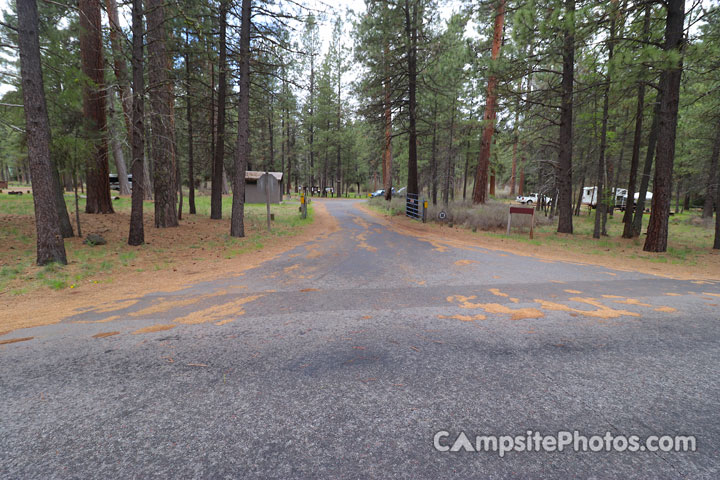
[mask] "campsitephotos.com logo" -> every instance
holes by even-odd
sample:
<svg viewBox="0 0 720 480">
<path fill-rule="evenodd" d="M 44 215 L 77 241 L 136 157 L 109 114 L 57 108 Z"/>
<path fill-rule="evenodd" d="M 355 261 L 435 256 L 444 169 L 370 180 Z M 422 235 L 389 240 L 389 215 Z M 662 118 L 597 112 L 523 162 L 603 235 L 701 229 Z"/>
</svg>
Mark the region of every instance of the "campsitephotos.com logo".
<svg viewBox="0 0 720 480">
<path fill-rule="evenodd" d="M 695 436 L 678 435 L 648 436 L 644 438 L 637 435 L 615 435 L 610 432 L 600 435 L 585 436 L 576 431 L 561 431 L 551 435 L 545 435 L 536 431 L 528 430 L 522 435 L 484 435 L 468 436 L 463 432 L 453 435 L 443 430 L 434 434 L 434 448 L 440 452 L 493 452 L 502 457 L 511 452 L 562 452 L 566 450 L 580 452 L 695 452 L 697 447 Z"/>
</svg>

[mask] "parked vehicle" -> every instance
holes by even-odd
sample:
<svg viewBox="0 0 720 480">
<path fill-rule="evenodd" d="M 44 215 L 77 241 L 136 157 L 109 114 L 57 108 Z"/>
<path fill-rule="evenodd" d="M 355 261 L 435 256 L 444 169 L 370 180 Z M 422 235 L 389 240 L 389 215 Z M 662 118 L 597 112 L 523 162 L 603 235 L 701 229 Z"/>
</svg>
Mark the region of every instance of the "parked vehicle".
<svg viewBox="0 0 720 480">
<path fill-rule="evenodd" d="M 549 197 L 545 196 L 538 193 L 531 193 L 530 195 L 524 196 L 517 196 L 516 201 L 520 203 L 530 205 L 539 203 L 543 198 L 546 205 L 550 205 L 553 200 Z"/>
<path fill-rule="evenodd" d="M 627 208 L 627 191 L 622 198 L 618 198 L 616 202 L 616 207 L 623 211 Z M 647 191 L 645 198 L 645 210 L 649 211 L 653 196 L 652 192 Z M 639 197 L 639 192 L 634 193 L 633 210 L 637 204 Z"/>
<path fill-rule="evenodd" d="M 385 190 L 384 189 L 380 189 L 375 191 L 370 194 L 370 197 L 373 198 L 386 195 L 385 194 Z M 404 193 L 406 188 L 404 186 L 400 191 L 396 191 L 394 187 L 391 190 L 391 195 L 394 196 L 400 195 L 404 196 Z"/>
<path fill-rule="evenodd" d="M 109 174 L 109 176 L 110 188 L 114 190 L 120 190 L 120 186 L 118 174 Z M 132 174 L 127 174 L 128 179 L 128 183 L 132 189 Z"/>
<path fill-rule="evenodd" d="M 611 208 L 618 208 L 622 211 L 625 210 L 627 203 L 627 189 L 621 188 L 613 188 L 611 191 L 611 197 L 613 200 L 610 205 Z M 594 209 L 597 207 L 597 187 L 593 186 L 593 187 L 583 187 L 582 204 L 587 205 Z M 646 198 L 646 204 L 647 206 L 652 199 L 652 193 L 647 191 Z M 636 205 L 639 197 L 639 192 L 636 192 L 634 196 L 634 201 L 633 206 Z"/>
</svg>

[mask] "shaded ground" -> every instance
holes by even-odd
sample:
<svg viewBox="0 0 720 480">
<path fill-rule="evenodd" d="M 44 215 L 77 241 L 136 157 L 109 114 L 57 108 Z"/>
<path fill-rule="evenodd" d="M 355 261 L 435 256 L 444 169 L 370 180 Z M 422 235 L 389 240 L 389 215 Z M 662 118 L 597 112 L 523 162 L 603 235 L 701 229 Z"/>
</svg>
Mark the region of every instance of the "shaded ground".
<svg viewBox="0 0 720 480">
<path fill-rule="evenodd" d="M 150 294 L 91 308 L 64 319 L 60 324 L 16 331 L 0 337 L 0 344 L 3 421 L 0 427 L 0 469 L 10 477 L 163 476 L 169 477 L 378 478 L 489 477 L 716 478 L 720 464 L 716 454 L 720 441 L 718 361 L 720 281 L 681 281 L 600 267 L 536 259 L 441 239 L 424 240 L 386 228 L 352 201 L 323 202 L 341 227 L 250 270 L 177 290 Z M 503 459 L 492 453 L 439 453 L 433 447 L 433 435 L 440 430 L 478 435 L 577 430 L 584 434 L 697 435 L 697 453 L 511 453 Z"/>
</svg>

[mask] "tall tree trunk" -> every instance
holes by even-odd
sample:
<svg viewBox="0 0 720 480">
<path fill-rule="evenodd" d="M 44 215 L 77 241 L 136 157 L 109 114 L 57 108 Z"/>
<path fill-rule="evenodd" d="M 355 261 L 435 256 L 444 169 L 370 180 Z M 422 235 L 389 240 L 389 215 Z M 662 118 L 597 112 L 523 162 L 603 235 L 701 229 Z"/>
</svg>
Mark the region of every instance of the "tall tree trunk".
<svg viewBox="0 0 720 480">
<path fill-rule="evenodd" d="M 22 88 L 26 125 L 28 156 L 31 171 L 37 242 L 37 265 L 45 265 L 52 262 L 67 264 L 66 253 L 57 210 L 52 164 L 50 158 L 50 150 L 51 136 L 43 83 L 38 33 L 39 27 L 36 0 L 17 0 L 18 36 Z"/>
<path fill-rule="evenodd" d="M 105 0 L 106 9 L 110 27 L 110 40 L 113 59 L 113 67 L 118 86 L 123 114 L 123 119 L 127 134 L 129 144 L 132 145 L 132 136 L 133 132 L 132 119 L 132 95 L 130 89 L 130 80 L 122 46 L 122 39 L 120 23 L 116 0 Z M 148 172 L 147 159 L 143 158 L 145 169 L 143 178 L 144 182 L 143 189 L 146 200 L 152 200 L 152 186 Z M 121 193 L 123 193 L 123 186 L 121 182 Z M 133 182 L 138 182 L 134 177 Z"/>
<path fill-rule="evenodd" d="M 517 158 L 517 148 L 518 144 L 517 131 L 518 113 L 516 110 L 514 132 L 513 137 L 512 160 L 511 174 L 510 181 L 510 195 L 515 197 L 516 187 Z"/>
<path fill-rule="evenodd" d="M 638 200 L 633 219 L 633 236 L 637 237 L 641 234 L 642 224 L 646 201 L 645 200 L 649 186 L 649 182 L 656 151 L 659 121 L 660 103 L 661 94 L 659 90 L 655 98 L 655 106 L 651 126 L 648 137 L 648 143 L 638 195 Z M 661 86 L 664 82 L 662 73 L 659 81 Z"/>
<path fill-rule="evenodd" d="M 576 204 L 575 203 L 574 214 L 575 216 L 579 216 L 581 208 L 584 189 L 585 177 L 585 173 L 583 172 L 581 179 L 579 191 Z"/>
<path fill-rule="evenodd" d="M 706 187 L 706 193 L 702 216 L 704 218 L 711 218 L 713 214 L 713 205 L 718 206 L 715 202 L 716 196 L 716 190 L 718 190 L 718 163 L 720 156 L 720 120 L 717 125 L 717 129 L 713 145 L 708 172 L 708 179 Z"/>
<path fill-rule="evenodd" d="M 192 109 L 191 78 L 191 65 L 189 35 L 190 34 L 186 33 L 186 52 L 185 56 L 186 78 L 186 112 L 188 135 L 188 178 L 189 192 L 188 196 L 189 208 L 190 215 L 196 214 L 195 191 L 194 150 L 193 152 L 194 141 Z"/>
<path fill-rule="evenodd" d="M 471 143 L 469 135 L 468 137 L 466 147 L 465 163 L 464 167 L 463 182 L 463 203 L 466 199 L 467 185 L 467 179 L 469 166 L 470 156 L 470 147 Z"/>
<path fill-rule="evenodd" d="M 640 149 L 642 140 L 642 132 L 644 112 L 645 94 L 645 85 L 642 81 L 638 83 L 637 92 L 636 118 L 631 160 L 629 181 L 627 191 L 627 198 L 623 220 L 624 225 L 622 238 L 633 238 L 633 223 L 632 225 L 634 196 L 636 191 L 637 177 L 639 166 Z M 652 9 L 650 3 L 645 6 L 645 13 L 643 27 L 643 38 L 647 40 L 649 33 L 651 14 Z"/>
<path fill-rule="evenodd" d="M 225 138 L 225 118 L 227 78 L 226 80 L 227 63 L 226 59 L 227 49 L 226 40 L 228 0 L 221 0 L 220 5 L 219 19 L 220 23 L 219 57 L 218 93 L 217 108 L 218 112 L 217 125 L 217 137 L 215 146 L 213 162 L 211 194 L 211 219 L 222 219 L 222 213 L 223 176 L 224 168 Z"/>
<path fill-rule="evenodd" d="M 152 151 L 154 158 L 155 226 L 159 228 L 174 227 L 178 225 L 177 210 L 177 171 L 174 144 L 174 105 L 171 81 L 168 74 L 171 65 L 166 46 L 164 0 L 146 0 L 148 67 L 148 79 L 150 83 L 150 101 L 152 112 Z"/>
<path fill-rule="evenodd" d="M 450 191 L 451 187 L 451 176 L 453 176 L 454 168 L 454 161 L 453 142 L 455 118 L 456 111 L 455 107 L 457 98 L 453 99 L 451 120 L 449 132 L 449 142 L 444 185 L 443 194 L 443 203 L 447 206 L 449 202 Z"/>
<path fill-rule="evenodd" d="M 122 195 L 130 195 L 131 191 L 128 179 L 127 170 L 122 145 L 118 137 L 118 133 L 114 127 L 114 123 L 115 111 L 113 103 L 113 96 L 110 96 L 109 101 L 109 106 L 108 111 L 109 115 L 108 128 L 108 134 L 111 146 L 118 176 L 119 188 L 119 193 Z"/>
<path fill-rule="evenodd" d="M 565 0 L 565 12 L 563 52 L 562 95 L 560 118 L 561 122 L 559 137 L 559 157 L 557 173 L 558 197 L 558 233 L 573 233 L 572 208 L 572 153 L 574 68 L 575 44 L 575 0 Z"/>
<path fill-rule="evenodd" d="M 715 235 L 713 249 L 720 249 L 720 208 L 718 208 L 718 212 L 716 213 L 715 230 Z M 720 206 L 720 188 L 716 188 L 716 197 L 715 199 L 716 205 Z"/>
<path fill-rule="evenodd" d="M 661 97 L 655 172 L 651 215 L 648 228 L 648 232 L 643 251 L 656 252 L 663 252 L 667 251 L 668 221 L 672 191 L 672 180 L 679 99 L 679 94 L 682 71 L 682 63 L 685 5 L 685 0 L 666 0 L 667 14 L 664 49 L 668 52 L 674 51 L 679 57 L 673 64 L 666 68 Z"/>
<path fill-rule="evenodd" d="M 433 107 L 433 125 L 431 147 L 431 190 L 432 204 L 437 205 L 437 192 L 438 188 L 437 179 L 437 138 L 436 140 L 437 133 L 437 97 L 435 95 Z"/>
<path fill-rule="evenodd" d="M 144 92 L 145 88 L 143 70 L 144 59 L 143 54 L 143 38 L 144 34 L 143 21 L 143 7 L 142 0 L 132 0 L 132 7 L 132 112 L 132 127 L 131 144 L 133 184 L 131 203 L 131 214 L 128 244 L 134 246 L 142 245 L 144 241 L 143 202 L 145 195 L 144 191 L 146 187 L 145 176 L 146 163 L 145 159 L 144 102 Z"/>
<path fill-rule="evenodd" d="M 385 73 L 386 77 L 383 82 L 384 96 L 384 139 L 383 162 L 383 186 L 385 190 L 385 200 L 390 202 L 392 194 L 392 124 L 391 101 L 391 89 L 387 65 L 385 65 Z M 389 57 L 389 48 L 386 42 L 384 61 Z"/>
<path fill-rule="evenodd" d="M 249 152 L 249 120 L 250 80 L 249 76 L 250 48 L 251 0 L 242 0 L 242 9 L 240 43 L 239 71 L 240 75 L 239 86 L 238 131 L 235 158 L 235 175 L 233 185 L 233 192 L 231 226 L 230 235 L 234 237 L 244 237 L 245 174 Z"/>
<path fill-rule="evenodd" d="M 417 114 L 416 110 L 417 106 L 416 96 L 417 80 L 417 63 L 418 21 L 417 0 L 412 0 L 412 8 L 410 5 L 410 0 L 405 0 L 405 27 L 408 46 L 407 58 L 408 74 L 408 135 L 409 139 L 408 162 L 408 180 L 407 193 L 412 194 L 419 194 L 417 168 L 417 132 L 416 128 Z"/>
<path fill-rule="evenodd" d="M 488 79 L 485 112 L 483 117 L 484 125 L 481 148 L 480 149 L 473 193 L 473 204 L 486 203 L 487 199 L 488 172 L 490 163 L 490 155 L 495 124 L 497 101 L 497 94 L 496 92 L 498 80 L 496 75 L 493 71 Z M 502 43 L 504 30 L 504 20 L 506 0 L 498 0 L 495 13 L 493 43 L 492 42 L 491 56 L 492 64 L 496 64 Z"/>
<path fill-rule="evenodd" d="M 605 154 L 607 146 L 607 135 L 609 111 L 609 100 L 611 80 L 610 66 L 609 64 L 612 60 L 613 53 L 614 27 L 615 23 L 613 10 L 612 15 L 610 40 L 608 46 L 609 53 L 608 60 L 608 72 L 605 79 L 605 86 L 603 94 L 603 106 L 601 122 L 601 133 L 599 151 L 597 186 L 597 206 L 594 227 L 593 238 L 599 239 L 601 235 L 606 235 L 605 226 L 608 204 L 608 199 L 605 192 L 607 185 L 606 180 L 607 170 Z"/>
<path fill-rule="evenodd" d="M 57 166 L 51 157 L 51 165 L 53 176 L 53 185 L 55 201 L 61 232 L 63 238 L 70 238 L 74 236 L 73 229 L 67 209 L 60 177 Z"/>
<path fill-rule="evenodd" d="M 94 151 L 87 157 L 86 166 L 87 198 L 86 203 L 86 213 L 113 213 L 110 195 L 108 153 L 106 132 L 107 128 L 103 55 L 101 17 L 101 8 L 99 0 L 78 0 L 80 34 L 79 39 L 82 70 L 88 80 L 83 85 L 83 113 L 86 120 L 87 133 L 94 143 Z"/>
</svg>

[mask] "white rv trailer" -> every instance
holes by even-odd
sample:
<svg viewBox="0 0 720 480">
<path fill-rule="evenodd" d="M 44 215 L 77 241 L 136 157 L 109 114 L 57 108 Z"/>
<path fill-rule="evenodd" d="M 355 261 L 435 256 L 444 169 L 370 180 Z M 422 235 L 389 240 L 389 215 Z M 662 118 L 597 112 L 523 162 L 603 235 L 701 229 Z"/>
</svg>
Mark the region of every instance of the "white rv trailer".
<svg viewBox="0 0 720 480">
<path fill-rule="evenodd" d="M 627 189 L 621 188 L 615 188 L 611 190 L 614 200 L 613 204 L 614 208 L 618 208 L 623 211 L 626 207 L 627 203 Z M 583 188 L 582 203 L 583 205 L 587 205 L 593 208 L 597 208 L 597 186 Z M 648 191 L 645 198 L 647 207 L 648 202 L 652 200 L 652 193 Z M 636 204 L 639 197 L 639 191 L 634 194 L 634 205 Z"/>
<path fill-rule="evenodd" d="M 588 205 L 593 208 L 597 208 L 597 186 L 583 188 L 582 203 L 584 205 Z M 611 191 L 614 196 L 615 202 L 614 200 L 613 205 L 617 206 L 627 195 L 627 190 L 622 188 L 615 188 Z"/>
</svg>

